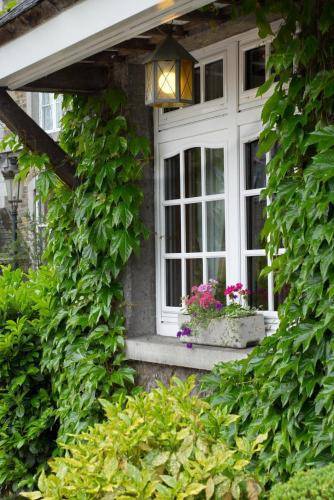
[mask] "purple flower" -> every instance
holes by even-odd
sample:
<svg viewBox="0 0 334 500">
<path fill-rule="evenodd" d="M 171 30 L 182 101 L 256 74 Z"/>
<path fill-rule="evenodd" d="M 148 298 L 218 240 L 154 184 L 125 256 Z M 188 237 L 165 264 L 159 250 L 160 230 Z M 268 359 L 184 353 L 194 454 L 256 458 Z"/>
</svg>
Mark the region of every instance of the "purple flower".
<svg viewBox="0 0 334 500">
<path fill-rule="evenodd" d="M 191 349 L 192 349 L 193 345 L 192 343 L 187 343 L 186 346 L 186 348 Z"/>
<path fill-rule="evenodd" d="M 185 336 L 190 336 L 192 332 L 191 328 L 187 327 L 183 327 L 182 330 L 182 335 Z"/>
<path fill-rule="evenodd" d="M 216 310 L 220 311 L 222 309 L 223 305 L 222 303 L 217 301 L 215 305 Z"/>
<path fill-rule="evenodd" d="M 182 334 L 182 331 L 179 330 L 176 335 L 178 339 L 179 338 L 180 338 Z"/>
</svg>

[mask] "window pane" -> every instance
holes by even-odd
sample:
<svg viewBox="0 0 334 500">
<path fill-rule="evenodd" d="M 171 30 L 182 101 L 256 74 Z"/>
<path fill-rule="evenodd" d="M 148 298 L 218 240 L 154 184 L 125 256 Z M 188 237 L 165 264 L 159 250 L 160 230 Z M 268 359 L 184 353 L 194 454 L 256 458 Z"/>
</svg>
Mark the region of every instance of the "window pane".
<svg viewBox="0 0 334 500">
<path fill-rule="evenodd" d="M 191 100 L 193 92 L 193 63 L 189 60 L 181 60 L 180 81 L 180 89 L 181 99 Z"/>
<path fill-rule="evenodd" d="M 62 97 L 61 95 L 57 97 L 56 102 L 56 128 L 59 129 L 60 127 L 60 123 L 62 116 Z"/>
<path fill-rule="evenodd" d="M 265 81 L 265 47 L 261 46 L 247 51 L 245 53 L 245 90 L 256 88 L 263 84 Z"/>
<path fill-rule="evenodd" d="M 170 158 L 169 158 L 164 161 L 164 171 L 165 193 L 165 200 L 177 199 L 181 198 L 180 197 L 180 155 L 176 155 Z"/>
<path fill-rule="evenodd" d="M 182 289 L 181 286 L 181 260 L 167 259 L 166 262 L 166 306 L 175 307 L 179 307 L 181 302 Z"/>
<path fill-rule="evenodd" d="M 187 294 L 191 294 L 190 293 L 192 286 L 201 284 L 203 281 L 203 264 L 202 259 L 186 259 L 186 286 Z"/>
<path fill-rule="evenodd" d="M 258 307 L 262 306 L 263 310 L 268 310 L 268 281 L 267 277 L 259 277 L 260 273 L 263 268 L 267 266 L 267 260 L 265 256 L 261 257 L 247 257 L 247 276 L 248 288 L 251 292 L 248 301 L 250 306 L 260 308 Z"/>
<path fill-rule="evenodd" d="M 41 101 L 42 105 L 46 105 L 50 104 L 51 98 L 52 97 L 53 99 L 53 94 L 47 93 L 41 93 Z"/>
<path fill-rule="evenodd" d="M 279 292 L 275 292 L 274 297 L 274 308 L 277 312 L 278 307 L 282 304 L 288 295 L 289 293 L 290 288 L 288 285 L 284 285 L 282 289 Z"/>
<path fill-rule="evenodd" d="M 258 196 L 251 196 L 246 198 L 246 210 L 247 232 L 247 249 L 259 249 L 264 247 L 264 243 L 261 237 L 261 232 L 264 225 L 265 219 L 264 210 L 266 206 L 265 200 L 260 200 Z"/>
<path fill-rule="evenodd" d="M 46 130 L 53 130 L 52 116 L 52 112 L 51 105 L 47 105 L 42 107 L 42 128 Z"/>
<path fill-rule="evenodd" d="M 266 157 L 264 153 L 259 159 L 256 155 L 258 148 L 258 140 L 256 140 L 246 144 L 246 189 L 255 189 L 265 187 L 266 183 Z"/>
<path fill-rule="evenodd" d="M 197 147 L 189 149 L 184 152 L 185 166 L 185 197 L 195 197 L 201 195 L 201 149 Z"/>
<path fill-rule="evenodd" d="M 223 199 L 218 201 L 213 201 L 207 202 L 207 251 L 221 251 L 225 250 L 225 204 Z"/>
<path fill-rule="evenodd" d="M 223 59 L 205 65 L 205 101 L 207 101 L 222 97 L 223 97 Z"/>
<path fill-rule="evenodd" d="M 181 252 L 181 225 L 180 206 L 170 206 L 165 208 L 165 243 L 166 253 L 177 253 Z"/>
<path fill-rule="evenodd" d="M 194 103 L 197 104 L 201 102 L 200 87 L 200 67 L 195 67 L 194 70 Z"/>
<path fill-rule="evenodd" d="M 185 205 L 186 217 L 186 252 L 198 252 L 202 251 L 202 203 L 196 204 L 189 204 Z"/>
<path fill-rule="evenodd" d="M 206 157 L 206 194 L 215 194 L 224 192 L 224 148 L 214 149 L 208 149 L 208 147 L 205 151 Z"/>
<path fill-rule="evenodd" d="M 219 283 L 217 291 L 217 296 L 219 299 L 223 299 L 223 293 L 226 287 L 226 263 L 225 258 L 207 258 L 207 272 L 208 280 L 213 279 L 217 280 Z"/>
</svg>

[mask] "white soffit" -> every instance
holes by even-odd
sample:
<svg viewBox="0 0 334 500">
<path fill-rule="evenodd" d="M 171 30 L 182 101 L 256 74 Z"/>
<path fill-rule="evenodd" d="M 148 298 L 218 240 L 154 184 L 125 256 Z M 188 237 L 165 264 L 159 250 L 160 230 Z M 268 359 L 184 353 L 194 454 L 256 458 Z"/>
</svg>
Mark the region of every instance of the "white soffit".
<svg viewBox="0 0 334 500">
<path fill-rule="evenodd" d="M 0 86 L 15 89 L 94 54 L 104 50 L 182 15 L 208 4 L 211 0 L 83 0 L 28 32 L 0 47 Z"/>
</svg>

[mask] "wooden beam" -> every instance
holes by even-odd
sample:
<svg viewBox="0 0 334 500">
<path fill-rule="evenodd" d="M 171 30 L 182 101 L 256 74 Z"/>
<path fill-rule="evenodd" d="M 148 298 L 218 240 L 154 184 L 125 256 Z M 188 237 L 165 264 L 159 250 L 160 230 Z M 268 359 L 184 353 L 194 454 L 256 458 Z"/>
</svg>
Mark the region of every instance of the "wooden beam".
<svg viewBox="0 0 334 500">
<path fill-rule="evenodd" d="M 68 186 L 73 189 L 79 184 L 79 180 L 76 176 L 75 166 L 73 162 L 56 142 L 29 116 L 21 108 L 9 95 L 5 89 L 0 89 L 0 120 L 13 132 L 18 135 L 23 144 L 32 151 L 39 154 L 47 154 L 57 176 Z"/>
<path fill-rule="evenodd" d="M 110 68 L 106 65 L 99 64 L 95 65 L 88 64 L 80 62 L 82 63 L 77 63 L 51 74 L 45 77 L 30 83 L 17 90 L 40 92 L 79 93 L 95 93 L 107 88 L 110 82 Z"/>
</svg>

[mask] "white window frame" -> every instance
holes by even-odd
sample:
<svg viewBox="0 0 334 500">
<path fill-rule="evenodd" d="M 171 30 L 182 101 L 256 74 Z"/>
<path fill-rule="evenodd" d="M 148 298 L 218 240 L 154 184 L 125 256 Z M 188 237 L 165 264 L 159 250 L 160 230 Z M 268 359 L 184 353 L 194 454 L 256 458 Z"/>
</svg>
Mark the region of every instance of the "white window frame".
<svg viewBox="0 0 334 500">
<path fill-rule="evenodd" d="M 245 194 L 241 188 L 244 184 L 245 162 L 245 144 L 258 138 L 261 131 L 261 113 L 263 105 L 271 91 L 261 98 L 256 97 L 257 89 L 252 89 L 243 96 L 241 82 L 244 78 L 244 69 L 240 68 L 241 52 L 262 44 L 270 49 L 271 37 L 264 41 L 257 39 L 257 29 L 249 31 L 192 53 L 204 69 L 205 63 L 220 59 L 223 53 L 224 65 L 224 98 L 201 103 L 187 108 L 164 114 L 159 110 L 155 110 L 155 201 L 156 215 L 157 333 L 162 335 L 175 336 L 177 329 L 177 316 L 180 308 L 165 307 L 165 294 L 164 257 L 163 253 L 164 243 L 163 211 L 165 206 L 163 200 L 164 190 L 162 170 L 164 160 L 177 154 L 182 150 L 198 146 L 205 147 L 224 147 L 225 195 L 225 228 L 226 248 L 225 252 L 219 252 L 219 256 L 226 257 L 226 273 L 227 285 L 240 281 L 247 285 L 247 276 L 246 261 L 247 255 L 266 255 L 265 250 L 246 250 L 246 239 Z M 271 309 L 263 312 L 265 320 L 277 322 L 277 312 Z M 273 297 L 273 280 L 271 275 L 268 280 L 268 291 Z M 206 219 L 202 210 L 202 230 L 205 229 Z M 187 199 L 187 202 L 198 202 L 202 198 Z M 279 22 L 272 24 L 273 31 L 278 28 Z M 273 299 L 268 298 L 269 306 L 273 308 Z M 202 99 L 205 87 L 201 85 Z M 200 257 L 208 257 L 203 251 Z M 183 282 L 185 282 L 184 275 L 185 264 L 183 267 Z M 184 253 L 181 258 L 185 258 L 189 255 Z M 202 277 L 206 277 L 206 268 Z M 241 97 L 246 99 L 241 104 Z M 205 77 L 202 70 L 201 78 Z M 180 157 L 181 164 L 184 158 Z"/>
<path fill-rule="evenodd" d="M 61 105 L 62 100 L 62 96 L 58 95 L 57 99 L 55 98 L 55 94 L 49 92 L 50 100 L 50 104 L 44 105 L 42 103 L 42 99 L 43 93 L 39 93 L 39 121 L 40 125 L 46 132 L 50 133 L 57 132 L 60 130 L 60 126 L 57 126 L 57 104 Z M 43 119 L 43 108 L 45 107 L 49 107 L 50 105 L 51 111 L 52 128 L 48 129 L 44 128 Z"/>
</svg>

